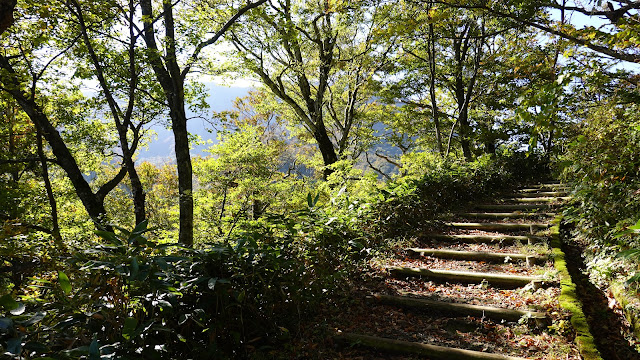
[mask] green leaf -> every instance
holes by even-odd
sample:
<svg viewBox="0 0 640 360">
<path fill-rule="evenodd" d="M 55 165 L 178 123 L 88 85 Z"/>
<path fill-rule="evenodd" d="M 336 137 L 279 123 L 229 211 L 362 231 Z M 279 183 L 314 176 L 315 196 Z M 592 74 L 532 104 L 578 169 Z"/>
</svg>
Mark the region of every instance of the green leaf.
<svg viewBox="0 0 640 360">
<path fill-rule="evenodd" d="M 18 307 L 17 308 L 10 311 L 11 314 L 16 316 L 21 314 L 24 313 L 25 309 L 25 305 L 21 303 L 18 303 Z"/>
<path fill-rule="evenodd" d="M 70 293 L 72 288 L 71 285 L 70 281 L 68 277 L 64 272 L 60 271 L 58 271 L 58 281 L 60 285 L 61 288 L 65 294 L 69 294 Z"/>
<path fill-rule="evenodd" d="M 211 290 L 215 290 L 215 286 L 218 280 L 218 278 L 212 278 L 208 280 L 208 284 L 207 284 L 209 289 Z"/>
<path fill-rule="evenodd" d="M 96 337 L 94 337 L 89 347 L 89 360 L 100 360 L 100 351 L 98 342 Z"/>
<path fill-rule="evenodd" d="M 640 249 L 629 249 L 631 250 L 626 250 L 619 253 L 615 256 L 617 257 L 625 259 L 636 258 L 640 258 Z"/>
<path fill-rule="evenodd" d="M 636 273 L 630 277 L 626 280 L 626 284 L 629 285 L 636 284 L 640 282 L 640 273 Z"/>
<path fill-rule="evenodd" d="M 37 353 L 45 353 L 50 351 L 50 349 L 44 344 L 39 342 L 33 341 L 28 341 L 24 346 L 25 350 L 33 351 Z M 38 358 L 41 359 L 43 358 Z"/>
<path fill-rule="evenodd" d="M 156 301 L 152 304 L 159 307 L 162 309 L 169 308 L 173 308 L 173 306 L 169 301 L 163 300 L 158 300 Z"/>
<path fill-rule="evenodd" d="M 12 354 L 16 354 L 17 355 L 21 353 L 22 351 L 22 336 L 18 337 L 12 338 L 6 341 L 7 346 L 6 347 L 6 351 Z"/>
<path fill-rule="evenodd" d="M 238 294 L 237 299 L 238 302 L 242 303 L 246 297 L 246 293 L 244 289 L 243 291 Z"/>
<path fill-rule="evenodd" d="M 104 231 L 100 230 L 95 230 L 94 233 L 105 240 L 110 241 L 108 242 L 119 244 L 121 245 L 122 243 L 113 232 Z"/>
<path fill-rule="evenodd" d="M 638 221 L 635 225 L 628 227 L 628 229 L 633 230 L 640 230 L 640 220 L 638 220 Z"/>
<path fill-rule="evenodd" d="M 125 320 L 122 332 L 122 336 L 127 340 L 131 340 L 132 336 L 136 329 L 138 323 L 137 319 L 133 318 L 134 317 L 130 317 L 126 319 Z"/>
<path fill-rule="evenodd" d="M 0 318 L 0 331 L 4 332 L 8 332 L 13 326 L 13 320 L 10 318 Z"/>
<path fill-rule="evenodd" d="M 143 221 L 137 225 L 131 233 L 134 234 L 141 234 L 147 231 L 148 224 L 148 220 L 145 220 Z"/>
<path fill-rule="evenodd" d="M 14 298 L 10 295 L 8 294 L 1 297 L 0 298 L 0 305 L 4 307 L 5 309 L 10 311 L 18 308 L 19 307 L 19 303 L 13 299 Z"/>
<path fill-rule="evenodd" d="M 46 312 L 42 311 L 40 313 L 39 311 L 21 325 L 28 326 L 30 326 L 35 324 L 39 322 L 45 318 L 46 314 Z"/>
<path fill-rule="evenodd" d="M 139 264 L 137 260 L 137 257 L 133 257 L 131 260 L 130 271 L 130 275 L 129 279 L 132 280 L 133 280 L 137 277 L 139 270 Z"/>
</svg>

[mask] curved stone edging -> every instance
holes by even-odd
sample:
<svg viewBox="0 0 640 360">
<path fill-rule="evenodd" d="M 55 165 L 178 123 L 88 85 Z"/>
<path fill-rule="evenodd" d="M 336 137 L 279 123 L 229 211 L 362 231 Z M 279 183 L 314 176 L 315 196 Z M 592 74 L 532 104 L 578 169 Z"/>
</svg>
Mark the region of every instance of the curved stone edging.
<svg viewBox="0 0 640 360">
<path fill-rule="evenodd" d="M 550 233 L 551 239 L 550 244 L 552 248 L 552 256 L 554 260 L 554 266 L 558 272 L 558 276 L 560 280 L 561 293 L 558 299 L 561 307 L 571 313 L 571 323 L 576 332 L 576 337 L 575 341 L 580 353 L 584 360 L 603 360 L 596 346 L 584 313 L 582 308 L 582 304 L 579 299 L 576 292 L 576 286 L 572 280 L 566 265 L 565 253 L 561 250 L 560 224 L 563 216 L 558 216 L 553 221 L 553 226 Z"/>
</svg>

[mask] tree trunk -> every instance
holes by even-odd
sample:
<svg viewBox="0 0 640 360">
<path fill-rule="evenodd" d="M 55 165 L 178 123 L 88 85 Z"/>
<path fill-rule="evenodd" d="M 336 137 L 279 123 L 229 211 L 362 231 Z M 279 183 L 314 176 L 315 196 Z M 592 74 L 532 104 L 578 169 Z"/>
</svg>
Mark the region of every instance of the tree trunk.
<svg viewBox="0 0 640 360">
<path fill-rule="evenodd" d="M 16 4 L 17 4 L 17 0 L 0 0 L 0 34 L 1 34 L 12 25 L 14 20 L 13 16 L 13 12 Z"/>
<path fill-rule="evenodd" d="M 9 134 L 8 133 L 9 141 L 9 153 L 12 158 L 16 158 L 16 145 L 15 147 L 16 134 L 14 134 L 14 129 L 16 122 L 16 109 L 12 106 L 8 106 L 6 110 L 6 115 L 9 122 L 9 128 L 8 126 Z M 13 182 L 18 183 L 20 175 L 19 169 L 16 165 L 10 172 L 11 178 Z"/>
<path fill-rule="evenodd" d="M 175 93 L 171 95 L 180 105 L 174 103 L 170 111 L 175 142 L 174 147 L 176 156 L 178 175 L 179 201 L 179 219 L 180 223 L 179 236 L 179 242 L 188 245 L 193 245 L 193 219 L 194 213 L 192 187 L 192 164 L 190 154 L 186 114 L 184 108 L 184 97 Z"/>
<path fill-rule="evenodd" d="M 318 144 L 319 149 L 323 157 L 325 167 L 324 172 L 324 177 L 325 179 L 334 171 L 326 167 L 338 161 L 338 158 L 334 146 L 327 133 L 324 123 L 322 119 L 315 120 L 316 128 L 313 135 L 315 139 Z"/>
<path fill-rule="evenodd" d="M 429 25 L 429 59 L 430 81 L 430 96 L 432 111 L 432 115 L 435 129 L 437 148 L 440 155 L 444 155 L 444 151 L 443 149 L 441 135 L 439 118 L 436 95 L 435 77 L 436 75 L 436 62 L 435 57 L 436 53 L 435 48 L 434 27 L 431 22 Z"/>
<path fill-rule="evenodd" d="M 124 161 L 131 184 L 131 188 L 133 199 L 135 218 L 135 225 L 139 224 L 146 220 L 146 196 L 140 179 L 133 160 L 133 153 L 129 147 L 126 137 L 126 132 L 122 131 L 119 128 L 121 145 Z"/>
<path fill-rule="evenodd" d="M 144 37 L 148 50 L 148 60 L 163 90 L 169 108 L 175 142 L 174 146 L 177 164 L 179 196 L 179 217 L 180 225 L 178 241 L 190 247 L 193 243 L 193 219 L 192 166 L 190 155 L 184 94 L 184 78 L 180 70 L 176 55 L 176 44 L 173 11 L 173 3 L 165 1 L 163 5 L 164 30 L 166 37 L 165 41 L 164 58 L 162 57 L 155 38 L 156 33 L 151 20 L 155 17 L 151 0 L 141 0 L 140 4 L 143 17 L 149 17 L 144 22 Z"/>
<path fill-rule="evenodd" d="M 37 150 L 41 163 L 42 175 L 51 211 L 52 231 L 51 233 L 58 246 L 64 246 L 60 232 L 58 218 L 57 205 L 49 177 L 48 166 L 42 143 L 42 134 L 38 127 L 37 130 L 36 138 L 37 144 Z"/>
<path fill-rule="evenodd" d="M 109 231 L 113 230 L 108 222 L 104 205 L 104 199 L 107 194 L 120 183 L 126 174 L 124 168 L 112 179 L 106 183 L 94 194 L 89 184 L 85 179 L 75 159 L 57 130 L 33 98 L 28 98 L 27 93 L 22 90 L 21 83 L 15 71 L 6 57 L 0 55 L 0 68 L 4 69 L 1 81 L 3 86 L 14 99 L 42 134 L 49 144 L 60 166 L 64 170 L 72 184 L 76 193 L 90 217 L 94 222 L 97 228 Z"/>
<path fill-rule="evenodd" d="M 467 107 L 464 107 L 461 113 L 459 118 L 460 130 L 460 139 L 461 145 L 465 159 L 468 161 L 474 160 L 473 159 L 471 151 L 470 138 L 470 129 L 468 117 L 468 111 Z"/>
<path fill-rule="evenodd" d="M 77 0 L 73 0 L 68 7 L 77 18 L 83 40 L 87 48 L 87 52 L 94 67 L 96 76 L 109 106 L 115 126 L 118 132 L 124 165 L 131 181 L 135 218 L 135 225 L 140 224 L 146 219 L 145 206 L 145 194 L 134 164 L 133 158 L 139 139 L 139 128 L 130 127 L 138 81 L 138 76 L 136 68 L 135 43 L 136 35 L 130 27 L 130 40 L 128 52 L 129 87 L 128 92 L 129 97 L 126 112 L 122 115 L 117 101 L 105 76 L 105 70 L 92 43 L 81 5 Z M 133 22 L 133 3 L 130 3 L 130 10 L 129 21 Z M 133 138 L 130 145 L 127 133 L 133 128 Z"/>
<path fill-rule="evenodd" d="M 70 180 L 77 194 L 88 213 L 98 228 L 105 230 L 111 230 L 111 226 L 107 225 L 106 212 L 104 205 L 104 198 L 93 193 L 89 184 L 85 179 L 75 160 L 58 132 L 33 100 L 29 100 L 25 98 L 20 90 L 16 89 L 9 90 L 18 103 L 40 131 L 51 147 L 56 158 Z"/>
<path fill-rule="evenodd" d="M 471 161 L 472 157 L 470 145 L 470 129 L 468 117 L 468 107 L 466 103 L 465 88 L 462 76 L 462 69 L 456 78 L 456 87 L 455 91 L 456 95 L 456 100 L 458 104 L 458 117 L 460 141 L 464 157 L 467 161 Z"/>
</svg>

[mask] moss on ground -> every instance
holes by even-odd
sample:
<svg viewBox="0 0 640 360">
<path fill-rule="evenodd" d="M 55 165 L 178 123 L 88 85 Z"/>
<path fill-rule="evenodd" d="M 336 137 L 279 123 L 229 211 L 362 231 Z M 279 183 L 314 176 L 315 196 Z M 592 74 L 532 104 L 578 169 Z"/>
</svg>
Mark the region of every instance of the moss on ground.
<svg viewBox="0 0 640 360">
<path fill-rule="evenodd" d="M 561 248 L 562 241 L 560 235 L 560 224 L 562 219 L 559 215 L 553 222 L 553 226 L 550 230 L 552 253 L 554 264 L 559 276 L 561 289 L 561 294 L 559 298 L 559 303 L 562 308 L 568 311 L 572 314 L 570 320 L 576 332 L 576 337 L 575 341 L 584 360 L 603 360 L 595 344 L 595 341 L 589 329 L 589 326 L 576 290 L 576 286 L 572 280 L 567 267 L 565 255 Z"/>
</svg>

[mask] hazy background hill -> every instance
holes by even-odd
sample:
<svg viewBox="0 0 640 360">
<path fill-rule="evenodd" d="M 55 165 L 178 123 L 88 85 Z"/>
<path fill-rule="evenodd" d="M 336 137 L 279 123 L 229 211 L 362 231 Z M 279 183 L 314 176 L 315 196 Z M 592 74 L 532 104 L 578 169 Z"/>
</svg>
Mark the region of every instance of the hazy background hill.
<svg viewBox="0 0 640 360">
<path fill-rule="evenodd" d="M 144 148 L 139 151 L 138 162 L 147 161 L 156 164 L 175 163 L 174 140 L 171 129 L 168 127 L 169 121 L 168 120 L 152 125 L 151 129 L 157 133 L 153 140 L 148 144 L 148 148 Z M 233 106 L 233 100 L 237 98 L 246 96 L 251 89 L 250 87 L 229 87 L 216 84 L 212 82 L 204 83 L 209 88 L 207 102 L 211 108 L 207 113 L 232 110 Z M 190 133 L 200 136 L 204 140 L 210 140 L 217 142 L 216 133 L 212 126 L 203 119 L 199 118 L 192 118 L 195 114 L 187 110 L 187 116 L 191 118 L 188 123 L 188 129 Z M 200 145 L 192 148 L 191 155 L 195 155 L 204 154 L 204 150 L 211 145 Z M 211 133 L 207 129 L 213 130 Z"/>
</svg>

